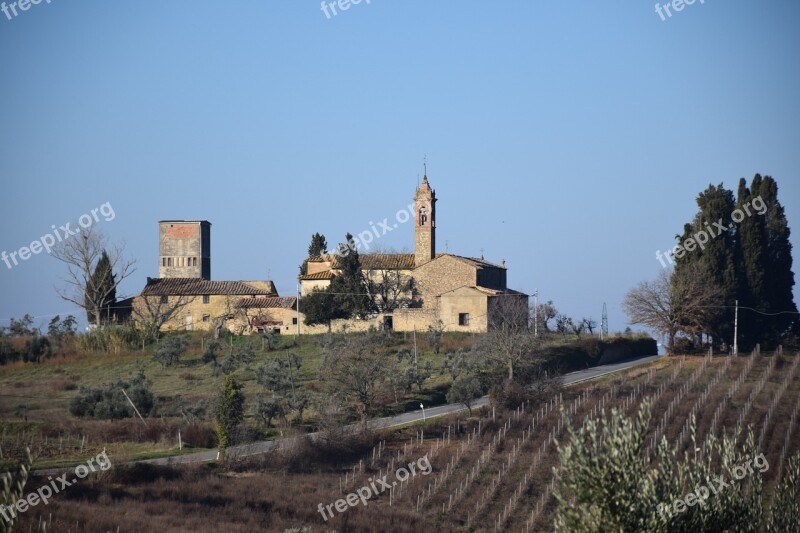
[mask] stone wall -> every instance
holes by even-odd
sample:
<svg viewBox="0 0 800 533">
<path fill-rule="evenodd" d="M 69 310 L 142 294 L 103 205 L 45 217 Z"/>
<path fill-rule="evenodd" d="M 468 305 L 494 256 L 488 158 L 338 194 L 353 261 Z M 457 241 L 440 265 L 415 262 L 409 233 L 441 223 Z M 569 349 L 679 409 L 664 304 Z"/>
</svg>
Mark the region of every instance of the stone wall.
<svg viewBox="0 0 800 533">
<path fill-rule="evenodd" d="M 159 225 L 159 252 L 158 265 L 160 278 L 197 278 L 210 279 L 210 223 L 203 221 L 161 221 Z"/>
<path fill-rule="evenodd" d="M 414 270 L 414 277 L 417 284 L 417 291 L 423 303 L 422 307 L 428 309 L 435 308 L 437 304 L 436 296 L 461 287 L 475 285 L 477 280 L 476 267 L 454 257 L 445 255 L 438 257 L 434 260 Z"/>
<path fill-rule="evenodd" d="M 487 305 L 488 296 L 484 293 L 473 288 L 464 287 L 444 294 L 440 298 L 440 315 L 445 331 L 480 332 L 487 331 Z M 468 324 L 460 326 L 459 315 L 468 315 Z"/>
</svg>

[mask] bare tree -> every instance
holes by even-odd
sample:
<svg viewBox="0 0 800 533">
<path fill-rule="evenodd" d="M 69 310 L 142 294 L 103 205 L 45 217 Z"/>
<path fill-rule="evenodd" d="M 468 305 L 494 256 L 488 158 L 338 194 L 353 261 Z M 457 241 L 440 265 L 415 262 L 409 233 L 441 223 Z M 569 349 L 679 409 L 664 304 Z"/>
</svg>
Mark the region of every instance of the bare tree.
<svg viewBox="0 0 800 533">
<path fill-rule="evenodd" d="M 535 356 L 539 343 L 529 327 L 529 309 L 526 298 L 522 295 L 511 293 L 496 296 L 491 299 L 489 313 L 489 325 L 487 333 L 481 336 L 475 344 L 475 349 L 490 362 L 504 366 L 508 369 L 508 380 L 514 380 L 514 368 L 524 360 Z"/>
<path fill-rule="evenodd" d="M 132 309 L 132 313 L 136 322 L 144 329 L 146 338 L 158 339 L 162 328 L 166 323 L 179 316 L 181 311 L 187 306 L 194 301 L 194 297 L 180 296 L 163 296 L 156 295 L 152 296 L 142 296 L 136 299 Z"/>
<path fill-rule="evenodd" d="M 401 307 L 407 307 L 412 302 L 412 298 L 414 286 L 414 281 L 412 277 L 401 273 L 399 270 L 394 270 L 384 269 L 377 272 L 377 280 L 371 281 L 367 284 L 370 294 L 381 312 L 389 312 Z"/>
<path fill-rule="evenodd" d="M 722 290 L 699 269 L 688 268 L 678 275 L 662 271 L 655 280 L 642 282 L 628 292 L 623 301 L 622 306 L 631 323 L 643 325 L 659 333 L 667 336 L 668 340 L 667 348 L 670 353 L 674 352 L 675 337 L 680 332 L 692 335 L 698 335 L 704 331 L 717 311 L 716 307 L 722 296 Z"/>
<path fill-rule="evenodd" d="M 342 335 L 338 341 L 328 348 L 320 374 L 325 390 L 331 395 L 337 395 L 348 405 L 355 408 L 355 412 L 361 417 L 362 423 L 366 424 L 367 415 L 372 414 L 381 394 L 390 389 L 389 376 L 398 373 L 397 364 L 393 359 L 383 355 L 381 350 L 382 338 L 379 334 L 372 332 Z"/>
<path fill-rule="evenodd" d="M 61 298 L 80 307 L 93 316 L 97 327 L 101 325 L 101 310 L 110 294 L 114 293 L 121 282 L 135 272 L 135 261 L 123 258 L 124 244 L 109 245 L 104 234 L 93 226 L 81 228 L 79 233 L 66 238 L 53 248 L 52 255 L 67 265 L 67 275 L 64 280 L 66 287 L 56 291 Z M 104 251 L 108 257 L 113 281 L 107 285 L 98 286 L 93 276 L 94 270 Z"/>
</svg>

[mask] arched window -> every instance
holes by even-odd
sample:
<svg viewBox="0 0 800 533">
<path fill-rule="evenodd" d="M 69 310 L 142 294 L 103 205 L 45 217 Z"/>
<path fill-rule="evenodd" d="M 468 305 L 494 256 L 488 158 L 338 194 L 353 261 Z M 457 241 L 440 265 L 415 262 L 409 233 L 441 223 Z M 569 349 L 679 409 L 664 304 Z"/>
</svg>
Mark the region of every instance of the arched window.
<svg viewBox="0 0 800 533">
<path fill-rule="evenodd" d="M 427 225 L 427 218 L 428 220 L 427 214 L 427 210 L 424 206 L 420 208 L 420 226 L 423 226 Z"/>
</svg>

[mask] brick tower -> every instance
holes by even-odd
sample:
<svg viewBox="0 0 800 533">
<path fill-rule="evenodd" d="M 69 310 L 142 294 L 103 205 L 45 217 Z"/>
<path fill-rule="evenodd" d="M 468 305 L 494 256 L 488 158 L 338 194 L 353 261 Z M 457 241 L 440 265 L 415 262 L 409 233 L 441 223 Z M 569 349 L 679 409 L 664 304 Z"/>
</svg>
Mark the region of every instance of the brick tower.
<svg viewBox="0 0 800 533">
<path fill-rule="evenodd" d="M 191 278 L 210 279 L 210 232 L 211 224 L 207 221 L 166 220 L 159 222 L 159 278 Z"/>
<path fill-rule="evenodd" d="M 435 245 L 436 211 L 436 201 L 435 190 L 431 189 L 426 174 L 415 195 L 415 266 L 420 266 L 432 260 L 436 256 Z"/>
</svg>

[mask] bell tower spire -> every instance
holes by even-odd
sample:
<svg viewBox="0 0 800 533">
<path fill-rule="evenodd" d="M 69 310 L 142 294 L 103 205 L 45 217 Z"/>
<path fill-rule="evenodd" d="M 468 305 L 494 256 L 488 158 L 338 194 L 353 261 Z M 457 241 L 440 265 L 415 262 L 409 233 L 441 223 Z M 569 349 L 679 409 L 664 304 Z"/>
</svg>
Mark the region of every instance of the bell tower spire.
<svg viewBox="0 0 800 533">
<path fill-rule="evenodd" d="M 424 177 L 416 192 L 414 199 L 416 220 L 415 221 L 415 266 L 420 266 L 434 259 L 436 255 L 435 246 L 436 214 L 436 200 L 435 191 L 430 187 L 427 176 L 427 169 L 426 167 Z"/>
</svg>

